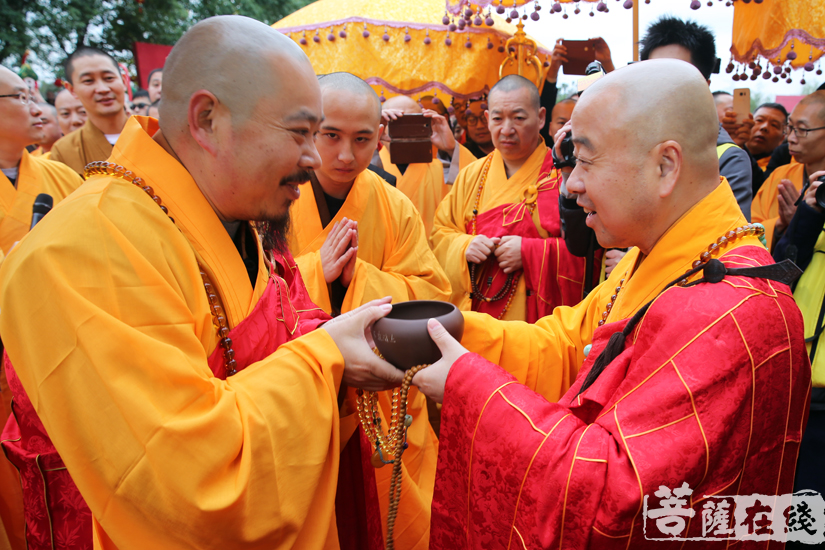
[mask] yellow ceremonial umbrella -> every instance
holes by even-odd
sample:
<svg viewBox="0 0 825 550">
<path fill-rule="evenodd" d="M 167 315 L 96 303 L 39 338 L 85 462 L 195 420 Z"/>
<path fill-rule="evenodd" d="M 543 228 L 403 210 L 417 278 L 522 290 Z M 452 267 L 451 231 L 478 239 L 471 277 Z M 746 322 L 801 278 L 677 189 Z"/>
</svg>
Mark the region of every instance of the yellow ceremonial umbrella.
<svg viewBox="0 0 825 550">
<path fill-rule="evenodd" d="M 791 69 L 804 68 L 808 73 L 815 70 L 818 76 L 823 72 L 816 66 L 825 49 L 825 3 L 821 0 L 781 0 L 741 1 L 735 3 L 733 30 L 732 59 L 727 68 L 728 74 L 735 71 L 734 80 L 755 79 L 760 75 L 766 79 L 772 78 L 775 83 L 781 78 L 791 83 Z M 751 75 L 746 74 L 746 67 L 752 71 Z M 800 82 L 805 85 L 804 74 Z M 734 61 L 740 64 L 737 68 Z"/>
<path fill-rule="evenodd" d="M 489 10 L 476 9 L 469 18 L 448 15 L 445 9 L 445 0 L 406 0 L 383 2 L 375 0 L 317 0 L 272 25 L 300 44 L 310 59 L 317 74 L 344 71 L 355 74 L 373 85 L 382 96 L 401 94 L 420 97 L 426 92 L 446 100 L 448 95 L 462 101 L 483 96 L 499 79 L 500 75 L 518 72 L 518 59 L 507 60 L 520 52 L 525 76 L 539 85 L 543 83 L 551 52 L 520 32 L 519 43 L 507 43 L 522 27 L 520 19 L 517 28 Z"/>
</svg>

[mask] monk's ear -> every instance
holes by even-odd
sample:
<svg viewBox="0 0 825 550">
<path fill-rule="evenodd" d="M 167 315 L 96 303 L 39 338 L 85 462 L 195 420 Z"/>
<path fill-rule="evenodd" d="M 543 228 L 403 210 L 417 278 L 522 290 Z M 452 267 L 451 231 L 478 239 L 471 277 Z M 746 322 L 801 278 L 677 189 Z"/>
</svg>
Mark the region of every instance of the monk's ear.
<svg viewBox="0 0 825 550">
<path fill-rule="evenodd" d="M 380 142 L 383 136 L 385 128 L 384 124 L 379 124 L 377 135 L 378 142 Z"/>
<path fill-rule="evenodd" d="M 659 197 L 664 198 L 670 196 L 673 192 L 681 172 L 681 167 L 683 160 L 683 154 L 681 145 L 677 142 L 672 140 L 668 140 L 657 145 L 655 153 L 658 155 Z"/>
<path fill-rule="evenodd" d="M 539 120 L 539 129 L 544 128 L 546 119 L 546 109 L 545 107 L 541 107 L 538 112 Z"/>
<path fill-rule="evenodd" d="M 189 130 L 192 137 L 199 146 L 213 156 L 217 156 L 218 148 L 218 137 L 216 132 L 217 112 L 219 102 L 214 94 L 206 90 L 199 90 L 190 97 L 187 114 Z"/>
</svg>

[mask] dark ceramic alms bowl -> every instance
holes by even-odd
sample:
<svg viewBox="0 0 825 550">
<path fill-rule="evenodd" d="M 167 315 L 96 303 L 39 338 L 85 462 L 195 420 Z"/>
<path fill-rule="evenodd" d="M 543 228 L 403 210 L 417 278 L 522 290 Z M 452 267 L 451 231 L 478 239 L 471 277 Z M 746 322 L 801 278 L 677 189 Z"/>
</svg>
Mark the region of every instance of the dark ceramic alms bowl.
<svg viewBox="0 0 825 550">
<path fill-rule="evenodd" d="M 431 364 L 441 359 L 441 352 L 428 333 L 427 323 L 430 318 L 437 319 L 455 339 L 460 341 L 463 334 L 464 324 L 463 316 L 456 306 L 447 302 L 421 300 L 393 304 L 392 311 L 385 317 L 374 323 L 371 330 L 374 341 L 379 351 L 389 363 L 402 370 L 408 370 L 414 366 L 422 364 Z"/>
</svg>

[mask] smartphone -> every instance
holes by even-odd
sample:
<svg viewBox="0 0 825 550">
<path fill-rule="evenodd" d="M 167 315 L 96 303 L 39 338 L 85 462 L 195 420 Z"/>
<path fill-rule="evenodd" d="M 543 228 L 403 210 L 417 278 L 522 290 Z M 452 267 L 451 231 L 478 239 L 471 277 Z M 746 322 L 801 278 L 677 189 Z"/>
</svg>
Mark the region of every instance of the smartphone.
<svg viewBox="0 0 825 550">
<path fill-rule="evenodd" d="M 562 65 L 563 71 L 565 75 L 585 75 L 586 68 L 588 64 L 596 60 L 595 55 L 595 44 L 598 39 L 580 40 L 579 41 L 569 40 L 562 40 L 562 44 L 567 50 L 567 62 Z"/>
<path fill-rule="evenodd" d="M 736 114 L 736 124 L 742 124 L 747 119 L 750 112 L 750 90 L 747 88 L 738 88 L 733 91 L 733 109 Z"/>
<path fill-rule="evenodd" d="M 433 157 L 431 119 L 421 114 L 408 114 L 388 122 L 387 130 L 390 138 L 389 150 L 390 154 L 390 159 L 393 164 L 401 164 L 432 163 Z"/>
</svg>

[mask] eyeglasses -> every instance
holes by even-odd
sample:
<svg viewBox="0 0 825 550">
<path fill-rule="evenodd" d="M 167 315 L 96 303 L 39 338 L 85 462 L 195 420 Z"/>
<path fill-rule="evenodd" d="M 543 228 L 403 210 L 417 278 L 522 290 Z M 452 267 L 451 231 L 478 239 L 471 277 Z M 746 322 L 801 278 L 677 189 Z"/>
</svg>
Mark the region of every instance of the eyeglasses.
<svg viewBox="0 0 825 550">
<path fill-rule="evenodd" d="M 809 132 L 825 129 L 825 127 L 811 128 L 797 128 L 789 124 L 786 124 L 784 130 L 785 128 L 785 134 L 789 136 L 791 132 L 796 133 L 797 137 L 803 139 L 807 137 Z"/>
<path fill-rule="evenodd" d="M 29 93 L 25 92 L 18 92 L 13 94 L 0 95 L 0 98 L 16 98 L 20 101 L 22 105 L 28 105 L 34 102 L 33 97 Z"/>
<path fill-rule="evenodd" d="M 478 116 L 478 117 L 472 114 L 467 114 L 465 118 L 468 126 L 476 126 L 480 122 L 486 125 L 486 118 L 484 115 Z"/>
</svg>

